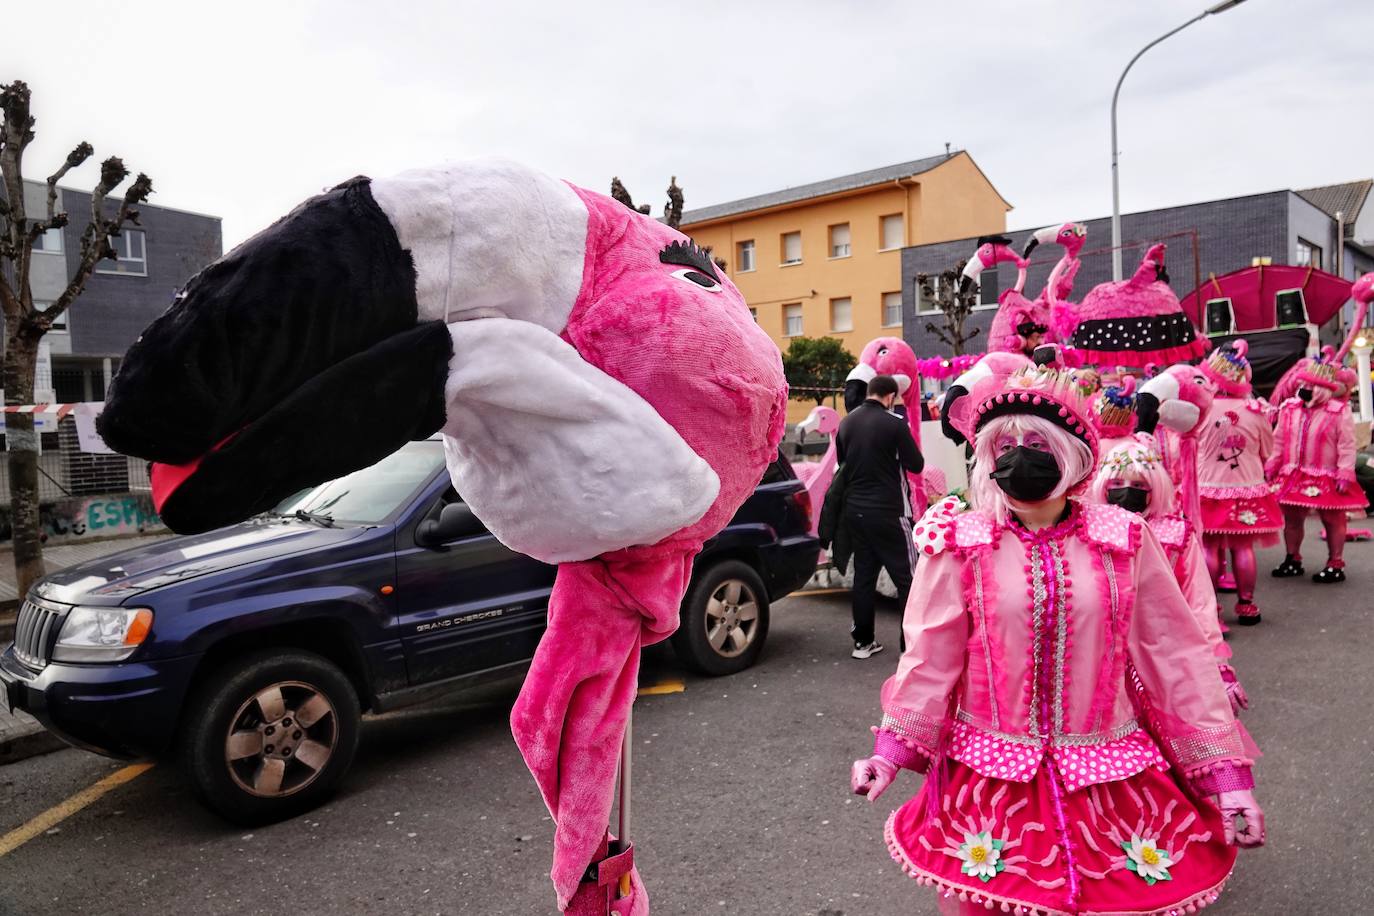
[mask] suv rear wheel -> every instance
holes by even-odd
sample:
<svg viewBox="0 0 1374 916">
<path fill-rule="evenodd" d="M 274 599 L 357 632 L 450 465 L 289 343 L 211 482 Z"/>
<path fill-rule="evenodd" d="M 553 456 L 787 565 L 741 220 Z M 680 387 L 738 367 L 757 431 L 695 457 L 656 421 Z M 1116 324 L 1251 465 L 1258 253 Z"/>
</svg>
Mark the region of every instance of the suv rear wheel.
<svg viewBox="0 0 1374 916">
<path fill-rule="evenodd" d="M 286 818 L 316 806 L 329 794 L 351 764 L 358 743 L 360 707 L 353 685 L 336 665 L 315 654 L 297 650 L 276 650 L 248 655 L 217 670 L 199 687 L 187 708 L 180 749 L 183 767 L 198 795 L 221 816 L 238 823 L 259 824 Z"/>
<path fill-rule="evenodd" d="M 733 674 L 751 667 L 756 661 L 766 640 L 769 623 L 769 608 L 766 590 L 757 572 L 746 563 L 736 560 L 722 560 L 708 567 L 697 576 L 682 607 L 680 626 L 672 638 L 676 654 L 688 667 L 705 674 L 716 676 Z"/>
</svg>

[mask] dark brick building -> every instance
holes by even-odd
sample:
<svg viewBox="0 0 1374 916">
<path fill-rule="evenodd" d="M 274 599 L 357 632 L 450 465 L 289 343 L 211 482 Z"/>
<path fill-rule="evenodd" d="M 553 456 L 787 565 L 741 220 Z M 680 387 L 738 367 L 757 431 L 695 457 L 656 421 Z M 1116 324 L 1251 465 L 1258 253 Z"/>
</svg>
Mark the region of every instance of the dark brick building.
<svg viewBox="0 0 1374 916">
<path fill-rule="evenodd" d="M 1353 189 L 1367 187 L 1368 181 L 1300 191 L 1285 190 L 1122 215 L 1123 272 L 1129 276 L 1150 244 L 1161 240 L 1170 246 L 1166 258 L 1173 288 L 1181 298 L 1212 274 L 1219 275 L 1251 265 L 1254 258 L 1267 257 L 1275 264 L 1310 264 L 1337 273 L 1338 230 L 1334 215 L 1322 207 L 1342 206 L 1346 229 L 1339 272 L 1350 279 L 1374 268 L 1374 245 L 1354 231 L 1361 209 L 1374 210 L 1374 203 L 1365 204 L 1366 194 L 1329 194 L 1330 188 Z M 946 354 L 948 348 L 926 327 L 929 322 L 942 326 L 944 318 L 920 297 L 916 275 L 940 271 L 973 254 L 976 238 L 905 248 L 902 253 L 902 297 L 904 337 L 921 357 Z M 1110 218 L 1087 220 L 1088 236 L 1072 299 L 1076 301 L 1095 285 L 1112 279 Z M 987 304 L 977 309 L 965 327 L 982 329 L 967 349 L 981 353 L 1000 291 L 1015 283 L 1015 265 L 1004 264 L 983 274 L 982 299 Z M 1035 250 L 1024 291 L 1034 299 L 1062 251 L 1052 244 Z M 1036 227 L 1008 233 L 1019 250 Z M 1334 334 L 1336 322 L 1331 322 L 1322 337 Z"/>
</svg>

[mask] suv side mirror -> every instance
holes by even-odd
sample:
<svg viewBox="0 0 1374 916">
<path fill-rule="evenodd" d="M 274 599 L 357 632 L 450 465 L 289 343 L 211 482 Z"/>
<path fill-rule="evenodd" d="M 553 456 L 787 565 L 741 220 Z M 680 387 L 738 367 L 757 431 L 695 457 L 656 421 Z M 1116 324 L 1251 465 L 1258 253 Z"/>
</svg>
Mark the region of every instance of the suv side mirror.
<svg viewBox="0 0 1374 916">
<path fill-rule="evenodd" d="M 421 546 L 438 547 L 461 538 L 483 533 L 486 529 L 465 503 L 455 502 L 444 506 L 437 520 L 432 518 L 422 521 L 416 530 L 416 540 Z"/>
</svg>

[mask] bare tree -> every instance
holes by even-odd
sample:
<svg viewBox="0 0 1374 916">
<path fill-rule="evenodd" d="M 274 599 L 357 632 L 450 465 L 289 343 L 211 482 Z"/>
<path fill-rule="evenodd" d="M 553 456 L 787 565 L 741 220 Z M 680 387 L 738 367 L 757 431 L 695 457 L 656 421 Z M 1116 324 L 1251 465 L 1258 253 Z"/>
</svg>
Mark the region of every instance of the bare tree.
<svg viewBox="0 0 1374 916">
<path fill-rule="evenodd" d="M 973 286 L 962 290 L 960 280 L 967 260 L 961 260 L 951 267 L 937 274 L 919 273 L 915 276 L 921 295 L 935 303 L 942 314 L 944 321 L 943 328 L 932 322 L 926 322 L 926 330 L 934 334 L 951 349 L 953 355 L 962 355 L 965 351 L 965 345 L 981 332 L 977 327 L 966 333 L 965 324 L 979 300 L 978 290 Z"/>
<path fill-rule="evenodd" d="M 684 196 L 682 190 L 676 183 L 676 177 L 671 175 L 669 187 L 667 189 L 667 203 L 665 203 L 663 221 L 671 228 L 675 229 L 679 228 L 683 211 Z"/>
<path fill-rule="evenodd" d="M 138 207 L 152 192 L 152 180 L 141 172 L 130 185 L 113 215 L 107 215 L 106 199 L 130 174 L 119 157 L 109 157 L 101 163 L 100 178 L 92 193 L 90 219 L 81 235 L 79 263 L 60 296 L 44 309 L 35 308 L 30 282 L 33 247 L 46 231 L 68 226 L 68 213 L 56 211 L 58 181 L 94 155 L 90 143 L 80 142 L 47 180 L 46 213 L 32 219 L 26 209 L 23 169 L 23 154 L 34 136 L 29 87 L 20 80 L 0 87 L 0 172 L 3 176 L 4 196 L 0 201 L 0 296 L 5 328 L 2 379 L 6 406 L 32 404 L 39 343 L 80 294 L 100 260 L 118 258 L 110 240 L 127 224 L 139 225 Z M 31 413 L 8 414 L 6 428 L 15 568 L 18 588 L 22 596 L 44 572 L 38 494 L 38 442 Z"/>
</svg>

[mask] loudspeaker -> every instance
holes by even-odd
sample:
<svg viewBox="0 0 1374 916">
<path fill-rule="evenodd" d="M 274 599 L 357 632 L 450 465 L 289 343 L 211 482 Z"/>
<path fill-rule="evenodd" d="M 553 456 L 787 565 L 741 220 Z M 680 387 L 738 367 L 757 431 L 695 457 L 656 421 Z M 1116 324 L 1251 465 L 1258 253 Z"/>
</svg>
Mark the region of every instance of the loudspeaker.
<svg viewBox="0 0 1374 916">
<path fill-rule="evenodd" d="M 1281 328 L 1302 326 L 1306 324 L 1308 320 L 1303 293 L 1301 289 L 1279 291 L 1275 296 L 1276 325 Z"/>
<path fill-rule="evenodd" d="M 1222 336 L 1234 333 L 1235 327 L 1233 306 L 1231 298 L 1219 298 L 1206 301 L 1205 332 L 1207 336 Z"/>
</svg>

